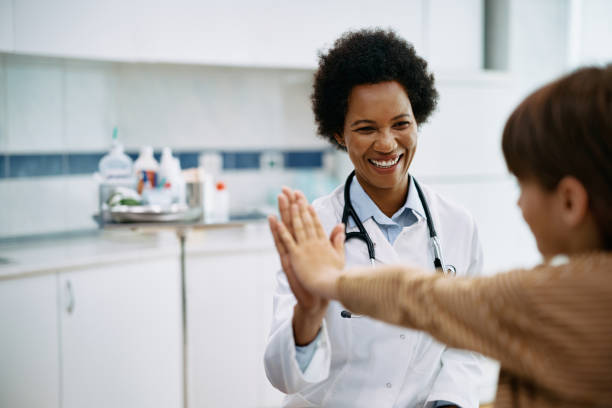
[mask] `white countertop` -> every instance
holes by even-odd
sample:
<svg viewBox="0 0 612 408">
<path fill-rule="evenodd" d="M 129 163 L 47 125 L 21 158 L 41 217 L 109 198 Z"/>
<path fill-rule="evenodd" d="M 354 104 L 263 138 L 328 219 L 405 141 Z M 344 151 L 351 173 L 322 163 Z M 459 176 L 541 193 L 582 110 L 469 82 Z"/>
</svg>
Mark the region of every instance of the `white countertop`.
<svg viewBox="0 0 612 408">
<path fill-rule="evenodd" d="M 176 256 L 178 261 L 180 250 L 179 240 L 174 229 L 161 226 L 159 229 L 146 228 L 138 230 L 120 229 L 97 231 L 81 235 L 61 236 L 46 238 L 18 239 L 13 242 L 0 242 L 0 280 L 73 269 L 89 266 L 154 258 L 159 257 Z M 275 250 L 266 222 L 249 222 L 243 225 L 203 230 L 187 230 L 186 251 L 187 256 L 192 254 Z"/>
</svg>

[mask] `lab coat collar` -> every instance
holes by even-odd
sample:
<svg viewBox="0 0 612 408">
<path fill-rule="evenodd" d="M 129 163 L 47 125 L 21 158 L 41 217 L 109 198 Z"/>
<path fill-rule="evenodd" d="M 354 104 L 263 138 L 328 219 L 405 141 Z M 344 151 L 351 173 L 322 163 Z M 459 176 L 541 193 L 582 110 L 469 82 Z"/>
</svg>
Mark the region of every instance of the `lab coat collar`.
<svg viewBox="0 0 612 408">
<path fill-rule="evenodd" d="M 351 202 L 359 218 L 362 223 L 369 219 L 374 219 L 380 225 L 393 225 L 398 224 L 392 219 L 406 211 L 412 211 L 417 217 L 417 219 L 424 218 L 425 211 L 417 193 L 414 178 L 409 175 L 409 187 L 406 202 L 398 209 L 394 215 L 390 218 L 383 213 L 368 195 L 355 177 L 350 187 Z M 356 224 L 352 217 L 349 217 L 347 226 L 350 228 L 355 227 Z"/>
</svg>

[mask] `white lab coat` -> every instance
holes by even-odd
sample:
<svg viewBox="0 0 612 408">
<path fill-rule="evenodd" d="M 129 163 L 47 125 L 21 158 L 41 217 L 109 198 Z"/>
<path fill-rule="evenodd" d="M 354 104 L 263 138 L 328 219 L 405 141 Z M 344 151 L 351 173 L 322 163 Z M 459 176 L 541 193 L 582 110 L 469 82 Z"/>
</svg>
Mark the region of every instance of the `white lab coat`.
<svg viewBox="0 0 612 408">
<path fill-rule="evenodd" d="M 482 380 L 481 357 L 475 353 L 446 347 L 425 333 L 391 325 L 365 317 L 347 319 L 340 316 L 343 306 L 338 302 L 331 302 L 325 315 L 318 347 L 306 371 L 302 373 L 296 360 L 292 324 L 293 308 L 296 301 L 290 290 L 284 272 L 279 270 L 277 287 L 274 298 L 273 320 L 264 358 L 266 373 L 273 386 L 287 394 L 284 403 L 285 407 L 311 407 L 315 406 L 338 407 L 425 407 L 437 400 L 451 401 L 464 408 L 476 408 L 478 404 L 478 385 Z M 445 262 L 456 266 L 457 276 L 481 274 L 482 256 L 475 224 L 470 214 L 426 187 L 422 186 L 440 241 Z M 377 263 L 415 265 L 433 270 L 433 258 L 426 220 L 417 214 L 418 221 L 409 227 L 405 227 L 392 246 L 372 218 L 363 224 L 375 245 Z M 340 222 L 344 203 L 342 184 L 329 195 L 316 200 L 313 204 L 327 233 Z M 347 267 L 370 264 L 365 243 L 352 238 L 345 245 Z"/>
</svg>

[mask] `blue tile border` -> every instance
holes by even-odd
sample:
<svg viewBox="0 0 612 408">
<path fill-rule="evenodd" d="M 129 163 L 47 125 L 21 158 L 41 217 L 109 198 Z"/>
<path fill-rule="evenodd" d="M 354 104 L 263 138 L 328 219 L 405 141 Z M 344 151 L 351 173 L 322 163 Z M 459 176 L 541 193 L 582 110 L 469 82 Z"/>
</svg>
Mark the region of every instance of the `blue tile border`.
<svg viewBox="0 0 612 408">
<path fill-rule="evenodd" d="M 17 178 L 30 177 L 91 174 L 98 171 L 98 164 L 105 152 L 94 153 L 12 154 L 8 153 L 0 154 L 0 178 Z M 287 151 L 275 150 L 283 155 L 285 169 L 314 169 L 322 167 L 324 153 L 328 150 L 293 150 Z M 223 170 L 256 170 L 260 168 L 261 154 L 270 150 L 238 151 L 216 151 L 223 156 Z M 179 158 L 182 168 L 197 167 L 199 158 L 202 151 L 175 151 L 174 155 Z M 128 151 L 127 154 L 134 160 L 138 156 L 138 152 Z M 161 152 L 155 152 L 155 156 L 158 161 Z"/>
<path fill-rule="evenodd" d="M 67 154 L 68 168 L 67 174 L 89 174 L 98 171 L 100 159 L 105 155 L 101 153 L 93 153 L 91 154 Z"/>
<path fill-rule="evenodd" d="M 284 152 L 284 166 L 287 168 L 320 168 L 323 163 L 323 151 L 290 151 L 288 152 Z"/>
<path fill-rule="evenodd" d="M 47 176 L 55 176 L 67 174 L 65 163 L 65 155 L 59 154 L 35 155 L 26 154 L 28 155 L 8 155 L 8 177 L 13 178 Z"/>
<path fill-rule="evenodd" d="M 235 170 L 260 169 L 260 158 L 261 152 L 252 151 L 248 152 L 222 152 L 223 162 L 223 170 Z"/>
<path fill-rule="evenodd" d="M 180 163 L 182 169 L 198 167 L 199 153 L 187 152 L 181 152 L 183 153 L 178 153 L 178 156 Z"/>
</svg>

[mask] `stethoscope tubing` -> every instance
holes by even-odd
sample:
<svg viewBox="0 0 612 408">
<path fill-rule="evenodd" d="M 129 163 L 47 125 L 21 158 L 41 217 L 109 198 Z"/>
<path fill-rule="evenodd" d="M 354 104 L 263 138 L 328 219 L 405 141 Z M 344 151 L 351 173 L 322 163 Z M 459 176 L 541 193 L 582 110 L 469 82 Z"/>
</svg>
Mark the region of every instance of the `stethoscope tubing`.
<svg viewBox="0 0 612 408">
<path fill-rule="evenodd" d="M 342 221 L 345 226 L 345 241 L 355 238 L 361 240 L 366 244 L 371 265 L 375 267 L 375 247 L 373 242 L 355 211 L 350 198 L 350 186 L 355 174 L 355 169 L 349 175 L 346 180 L 344 188 L 344 207 L 342 217 Z M 430 237 L 430 241 L 434 258 L 434 267 L 443 273 L 448 273 L 453 275 L 456 273 L 455 268 L 451 265 L 446 265 L 443 260 L 442 253 L 439 241 L 432 217 L 424 194 L 418 182 L 414 178 L 414 184 L 424 211 Z M 349 217 L 352 217 L 359 231 L 346 232 Z M 361 317 L 346 310 L 342 310 L 340 315 L 344 318 L 350 318 Z"/>
</svg>

